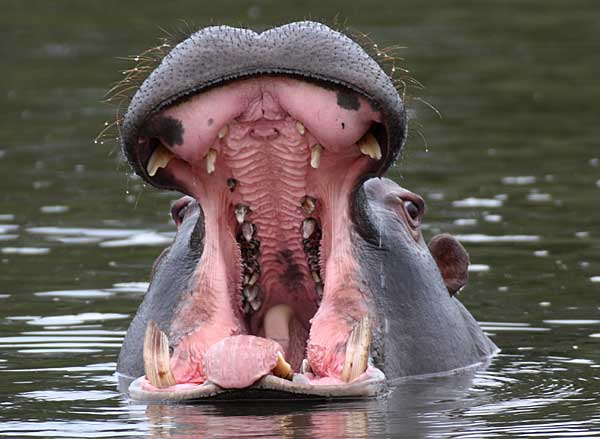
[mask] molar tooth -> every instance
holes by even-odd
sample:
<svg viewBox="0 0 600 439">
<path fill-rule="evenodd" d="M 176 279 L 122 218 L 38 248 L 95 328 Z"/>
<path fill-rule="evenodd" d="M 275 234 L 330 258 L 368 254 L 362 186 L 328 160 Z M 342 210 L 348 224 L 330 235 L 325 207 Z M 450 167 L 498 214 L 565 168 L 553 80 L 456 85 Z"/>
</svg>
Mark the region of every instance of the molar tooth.
<svg viewBox="0 0 600 439">
<path fill-rule="evenodd" d="M 255 271 L 249 279 L 248 284 L 251 286 L 255 285 L 256 281 L 257 282 L 259 275 L 259 273 Z"/>
<path fill-rule="evenodd" d="M 240 204 L 237 204 L 234 209 L 234 211 L 238 224 L 242 224 L 243 223 L 245 219 L 245 215 L 250 212 L 250 208 L 248 206 Z"/>
<path fill-rule="evenodd" d="M 297 121 L 295 125 L 296 129 L 300 135 L 304 135 L 306 130 L 305 131 L 305 127 L 301 122 Z"/>
<path fill-rule="evenodd" d="M 154 176 L 159 168 L 165 168 L 168 164 L 171 159 L 175 157 L 173 153 L 161 144 L 155 148 L 148 162 L 147 167 L 147 171 L 150 176 Z"/>
<path fill-rule="evenodd" d="M 377 160 L 381 159 L 382 155 L 381 149 L 375 137 L 368 131 L 357 143 L 357 147 L 358 146 L 362 154 L 366 155 L 373 159 Z"/>
<path fill-rule="evenodd" d="M 316 169 L 319 167 L 321 155 L 323 150 L 323 148 L 320 144 L 316 144 L 311 147 L 311 157 L 310 164 L 312 168 Z"/>
<path fill-rule="evenodd" d="M 324 287 L 322 282 L 318 282 L 320 283 L 316 283 L 315 288 L 315 290 L 320 298 L 322 298 L 323 294 Z"/>
<path fill-rule="evenodd" d="M 251 241 L 255 231 L 255 228 L 253 224 L 249 222 L 244 222 L 242 225 L 242 233 L 245 240 L 249 242 Z"/>
<path fill-rule="evenodd" d="M 227 178 L 227 185 L 231 193 L 232 192 L 235 190 L 237 184 L 237 180 L 233 178 L 229 178 L 228 180 Z"/>
<path fill-rule="evenodd" d="M 146 377 L 151 384 L 158 388 L 165 388 L 175 385 L 176 381 L 173 375 L 170 367 L 169 348 L 169 344 L 167 336 L 161 331 L 154 320 L 150 320 L 147 325 L 144 341 L 143 353 L 144 369 Z"/>
<path fill-rule="evenodd" d="M 261 307 L 262 303 L 260 296 L 256 296 L 254 300 L 249 302 L 252 308 L 252 310 L 256 312 Z"/>
<path fill-rule="evenodd" d="M 229 129 L 227 124 L 220 129 L 218 133 L 218 137 L 219 139 L 223 139 L 228 133 L 228 131 Z"/>
<path fill-rule="evenodd" d="M 311 235 L 312 236 L 316 229 L 317 225 L 317 221 L 313 218 L 309 218 L 303 221 L 303 226 L 302 230 L 303 236 L 304 239 L 308 239 Z"/>
<path fill-rule="evenodd" d="M 276 365 L 272 371 L 273 375 L 286 379 L 291 380 L 293 376 L 293 372 L 289 363 L 287 363 L 283 356 L 281 352 L 277 352 L 277 361 Z"/>
<path fill-rule="evenodd" d="M 310 214 L 315 210 L 317 201 L 315 198 L 309 196 L 305 196 L 302 201 L 301 205 L 305 214 L 309 215 Z"/>
<path fill-rule="evenodd" d="M 315 271 L 317 270 L 311 272 L 313 279 L 316 283 L 320 283 L 322 280 L 318 271 Z"/>
<path fill-rule="evenodd" d="M 217 152 L 214 148 L 210 148 L 207 154 L 206 159 L 206 166 L 207 172 L 209 175 L 213 173 L 214 172 L 216 168 Z"/>
<path fill-rule="evenodd" d="M 249 302 L 245 302 L 244 305 L 244 309 L 243 307 L 244 314 L 249 314 L 251 310 L 251 306 Z"/>
<path fill-rule="evenodd" d="M 368 315 L 365 315 L 354 328 L 348 339 L 346 347 L 346 354 L 342 372 L 341 379 L 349 383 L 365 372 L 368 366 L 369 353 L 371 341 L 371 324 Z"/>
<path fill-rule="evenodd" d="M 243 292 L 244 297 L 250 302 L 254 301 L 257 297 L 260 290 L 258 286 L 254 285 L 255 286 L 248 286 L 244 287 Z"/>
</svg>

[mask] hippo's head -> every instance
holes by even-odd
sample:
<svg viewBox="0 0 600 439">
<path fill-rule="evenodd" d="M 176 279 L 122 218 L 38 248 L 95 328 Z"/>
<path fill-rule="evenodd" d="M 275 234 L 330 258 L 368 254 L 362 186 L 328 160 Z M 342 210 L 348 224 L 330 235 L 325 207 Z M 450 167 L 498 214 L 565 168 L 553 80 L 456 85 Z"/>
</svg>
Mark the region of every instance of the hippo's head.
<svg viewBox="0 0 600 439">
<path fill-rule="evenodd" d="M 131 101 L 122 126 L 123 150 L 137 174 L 157 188 L 174 189 L 187 194 L 172 207 L 178 230 L 174 244 L 155 262 L 151 286 L 128 332 L 119 359 L 118 372 L 136 378 L 128 390 L 135 399 L 185 400 L 222 395 L 302 394 L 333 397 L 371 395 L 382 390 L 385 379 L 444 372 L 472 365 L 489 357 L 497 349 L 453 295 L 466 282 L 468 258 L 462 246 L 449 235 L 437 236 L 428 249 L 419 230 L 425 205 L 420 197 L 380 177 L 400 154 L 408 133 L 403 102 L 388 74 L 355 41 L 319 23 L 300 21 L 260 33 L 222 26 L 204 28 L 175 47 L 143 83 Z"/>
</svg>

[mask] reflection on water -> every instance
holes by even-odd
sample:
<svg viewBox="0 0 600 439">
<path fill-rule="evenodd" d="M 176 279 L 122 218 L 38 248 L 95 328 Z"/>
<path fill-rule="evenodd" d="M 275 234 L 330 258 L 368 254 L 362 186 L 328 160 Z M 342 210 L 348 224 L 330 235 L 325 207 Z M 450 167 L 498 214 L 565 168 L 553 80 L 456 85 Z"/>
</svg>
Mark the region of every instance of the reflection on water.
<svg viewBox="0 0 600 439">
<path fill-rule="evenodd" d="M 0 437 L 339 437 L 392 436 L 442 438 L 512 437 L 525 438 L 600 437 L 600 210 L 600 165 L 597 122 L 600 118 L 600 98 L 597 23 L 600 4 L 577 0 L 473 3 L 461 0 L 435 6 L 418 2 L 279 2 L 277 9 L 260 2 L 191 3 L 174 0 L 169 10 L 149 2 L 89 2 L 80 5 L 60 0 L 49 2 L 11 2 L 0 17 L 3 32 L 4 86 L 1 91 L 0 170 L 2 177 L 0 217 Z M 181 17 L 198 22 L 242 22 L 259 27 L 307 16 L 330 17 L 344 10 L 351 24 L 386 45 L 402 43 L 406 66 L 428 88 L 414 92 L 439 109 L 442 119 L 416 99 L 411 103 L 412 135 L 403 161 L 393 169 L 394 178 L 427 199 L 426 236 L 445 231 L 457 235 L 471 253 L 470 283 L 460 297 L 503 351 L 486 370 L 402 383 L 385 398 L 342 403 L 270 402 L 168 406 L 131 403 L 116 391 L 115 362 L 124 332 L 145 290 L 152 261 L 174 236 L 167 209 L 176 195 L 149 190 L 122 165 L 115 142 L 92 142 L 99 130 L 114 119 L 114 109 L 100 103 L 107 89 L 129 65 L 116 58 L 138 53 L 156 41 L 158 25 L 177 29 Z M 417 131 L 422 131 L 428 146 L 424 146 Z"/>
</svg>

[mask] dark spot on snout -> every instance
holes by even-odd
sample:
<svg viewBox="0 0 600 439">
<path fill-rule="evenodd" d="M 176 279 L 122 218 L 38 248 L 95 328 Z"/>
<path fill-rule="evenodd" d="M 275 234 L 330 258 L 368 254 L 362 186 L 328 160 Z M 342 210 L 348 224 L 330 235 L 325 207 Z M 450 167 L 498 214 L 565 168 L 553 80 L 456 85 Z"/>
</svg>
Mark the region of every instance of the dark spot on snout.
<svg viewBox="0 0 600 439">
<path fill-rule="evenodd" d="M 140 131 L 140 135 L 149 138 L 159 138 L 171 146 L 181 145 L 183 142 L 184 127 L 181 121 L 172 117 L 159 115 L 152 118 L 144 124 Z"/>
<path fill-rule="evenodd" d="M 360 106 L 360 102 L 356 94 L 348 90 L 339 90 L 336 92 L 337 100 L 337 104 L 342 108 L 348 110 L 355 110 L 353 111 L 359 110 Z"/>
<path fill-rule="evenodd" d="M 283 269 L 282 273 L 279 277 L 281 283 L 285 285 L 289 285 L 291 289 L 297 289 L 301 286 L 302 282 L 302 274 L 300 270 L 300 266 L 294 262 L 293 257 L 293 253 L 290 249 L 285 249 L 280 251 L 277 257 L 277 260 L 281 265 Z"/>
</svg>

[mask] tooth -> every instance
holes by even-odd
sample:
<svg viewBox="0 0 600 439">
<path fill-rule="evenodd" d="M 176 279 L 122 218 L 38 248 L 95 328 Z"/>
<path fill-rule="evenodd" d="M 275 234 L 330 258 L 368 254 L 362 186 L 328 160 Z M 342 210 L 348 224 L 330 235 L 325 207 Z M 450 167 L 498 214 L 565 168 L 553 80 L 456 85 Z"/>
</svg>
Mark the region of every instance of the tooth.
<svg viewBox="0 0 600 439">
<path fill-rule="evenodd" d="M 244 222 L 245 216 L 246 214 L 250 212 L 250 210 L 248 206 L 240 204 L 237 204 L 234 209 L 234 211 L 238 224 L 242 224 Z"/>
<path fill-rule="evenodd" d="M 322 298 L 323 294 L 324 286 L 323 285 L 320 281 L 319 283 L 317 283 L 315 287 L 315 290 L 320 298 L 321 296 Z"/>
<path fill-rule="evenodd" d="M 171 159 L 175 157 L 173 153 L 161 144 L 154 150 L 148 162 L 147 167 L 147 171 L 150 176 L 154 176 L 159 168 L 165 168 L 168 164 Z"/>
<path fill-rule="evenodd" d="M 223 139 L 228 133 L 228 125 L 225 125 L 220 129 L 218 133 L 218 137 L 219 139 Z"/>
<path fill-rule="evenodd" d="M 170 364 L 168 338 L 159 328 L 154 320 L 150 320 L 146 328 L 143 351 L 144 368 L 146 377 L 151 384 L 158 388 L 164 388 L 173 386 L 177 383 L 171 371 Z"/>
<path fill-rule="evenodd" d="M 300 135 L 304 135 L 305 133 L 305 127 L 301 122 L 297 121 L 295 125 L 296 129 Z"/>
<path fill-rule="evenodd" d="M 304 239 L 308 239 L 311 235 L 312 236 L 315 231 L 317 224 L 316 220 L 312 218 L 309 218 L 303 221 L 303 231 L 302 229 Z"/>
<path fill-rule="evenodd" d="M 302 360 L 301 366 L 300 373 L 304 375 L 304 374 L 308 373 L 312 373 L 312 369 L 307 359 L 306 358 Z"/>
<path fill-rule="evenodd" d="M 244 314 L 249 314 L 251 309 L 251 305 L 247 302 L 245 302 L 244 305 Z"/>
<path fill-rule="evenodd" d="M 244 222 L 242 225 L 242 233 L 245 240 L 249 242 L 251 241 L 255 231 L 255 229 L 252 223 L 248 222 Z"/>
<path fill-rule="evenodd" d="M 206 156 L 206 168 L 207 172 L 209 175 L 213 173 L 214 172 L 216 168 L 217 152 L 214 148 L 210 148 Z"/>
<path fill-rule="evenodd" d="M 368 156 L 373 159 L 377 160 L 381 159 L 382 155 L 380 146 L 374 136 L 369 132 L 368 132 L 356 143 L 362 153 Z"/>
<path fill-rule="evenodd" d="M 315 210 L 317 202 L 315 198 L 309 196 L 305 196 L 302 201 L 301 205 L 305 214 L 310 214 Z"/>
<path fill-rule="evenodd" d="M 341 379 L 349 383 L 365 372 L 368 366 L 369 353 L 371 340 L 371 326 L 369 316 L 364 316 L 353 330 L 348 339 L 346 347 L 346 354 L 342 372 Z"/>
<path fill-rule="evenodd" d="M 289 363 L 287 363 L 282 354 L 279 351 L 277 354 L 277 361 L 276 365 L 272 371 L 273 375 L 286 379 L 291 380 L 293 376 L 293 372 L 291 367 Z"/>
<path fill-rule="evenodd" d="M 316 169 L 319 167 L 321 155 L 323 148 L 320 144 L 315 144 L 311 149 L 311 159 L 310 164 L 312 168 Z"/>
<path fill-rule="evenodd" d="M 237 182 L 234 178 L 229 178 L 227 181 L 228 189 L 229 187 L 230 192 L 233 192 L 235 189 Z"/>
<path fill-rule="evenodd" d="M 243 290 L 243 294 L 247 301 L 251 302 L 255 300 L 258 295 L 259 291 L 259 287 L 257 286 L 246 286 Z"/>
<path fill-rule="evenodd" d="M 256 296 L 254 300 L 249 302 L 253 310 L 254 311 L 256 312 L 261 307 L 262 303 L 260 296 Z"/>
<path fill-rule="evenodd" d="M 321 282 L 321 278 L 318 272 L 319 271 L 313 271 L 312 274 L 313 279 L 316 283 L 320 283 Z"/>
<path fill-rule="evenodd" d="M 251 286 L 255 284 L 258 279 L 259 275 L 259 273 L 258 272 L 254 272 L 250 278 L 249 277 L 248 284 Z"/>
</svg>

